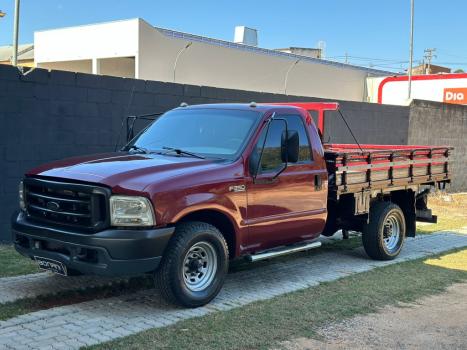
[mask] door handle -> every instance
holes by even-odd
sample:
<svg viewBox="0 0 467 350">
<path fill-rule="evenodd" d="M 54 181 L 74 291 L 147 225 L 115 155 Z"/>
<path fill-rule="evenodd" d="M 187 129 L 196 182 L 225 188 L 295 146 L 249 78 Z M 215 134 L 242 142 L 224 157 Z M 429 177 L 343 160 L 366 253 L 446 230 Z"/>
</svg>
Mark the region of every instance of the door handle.
<svg viewBox="0 0 467 350">
<path fill-rule="evenodd" d="M 314 175 L 314 182 L 315 190 L 318 191 L 322 189 L 322 180 L 321 175 Z"/>
</svg>

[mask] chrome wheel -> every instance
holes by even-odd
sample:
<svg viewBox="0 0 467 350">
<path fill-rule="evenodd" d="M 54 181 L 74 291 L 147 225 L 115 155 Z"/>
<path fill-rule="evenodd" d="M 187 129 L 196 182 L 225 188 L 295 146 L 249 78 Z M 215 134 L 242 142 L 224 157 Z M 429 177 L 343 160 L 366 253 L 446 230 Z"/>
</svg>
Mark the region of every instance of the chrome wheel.
<svg viewBox="0 0 467 350">
<path fill-rule="evenodd" d="M 384 244 L 386 248 L 389 252 L 396 250 L 399 244 L 401 237 L 401 225 L 397 216 L 391 213 L 386 219 L 384 226 L 383 234 L 383 238 Z"/>
<path fill-rule="evenodd" d="M 203 290 L 210 286 L 216 274 L 218 264 L 216 251 L 212 244 L 203 241 L 195 244 L 190 248 L 185 256 L 182 268 L 182 272 L 184 284 L 189 290 L 194 292 Z"/>
</svg>

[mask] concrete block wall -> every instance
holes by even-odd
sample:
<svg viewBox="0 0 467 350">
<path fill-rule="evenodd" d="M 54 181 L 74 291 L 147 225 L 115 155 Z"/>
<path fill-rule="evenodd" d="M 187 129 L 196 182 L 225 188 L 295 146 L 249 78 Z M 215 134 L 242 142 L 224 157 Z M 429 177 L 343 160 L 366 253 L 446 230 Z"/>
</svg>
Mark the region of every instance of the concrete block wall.
<svg viewBox="0 0 467 350">
<path fill-rule="evenodd" d="M 164 111 L 177 106 L 182 102 L 190 104 L 228 102 L 241 102 L 320 101 L 309 97 L 289 96 L 266 93 L 140 80 L 38 69 L 22 77 L 15 68 L 0 64 L 0 241 L 10 241 L 9 223 L 11 215 L 18 206 L 18 184 L 25 171 L 42 163 L 71 156 L 110 151 L 114 149 L 122 122 L 128 115 L 150 113 Z M 364 103 L 340 101 L 343 112 L 360 143 L 380 143 L 389 144 L 406 143 L 409 109 L 405 107 L 386 106 Z M 339 115 L 330 115 L 326 122 L 327 133 L 332 135 L 331 142 L 354 142 Z M 119 145 L 123 145 L 124 131 Z"/>
<path fill-rule="evenodd" d="M 453 180 L 450 189 L 452 191 L 467 191 L 467 106 L 450 104 L 445 104 L 438 102 L 416 100 L 411 103 L 410 112 L 409 129 L 408 140 L 409 144 L 428 145 L 444 145 L 453 146 L 454 150 L 451 156 L 453 162 L 450 164 Z"/>
<path fill-rule="evenodd" d="M 345 101 L 340 101 L 340 110 L 357 140 L 361 144 L 383 144 L 387 145 L 396 144 L 407 144 L 408 138 L 409 108 L 404 106 L 397 106 Z M 325 118 L 325 129 L 324 140 L 333 143 L 356 143 L 339 112 L 328 112 Z"/>
</svg>

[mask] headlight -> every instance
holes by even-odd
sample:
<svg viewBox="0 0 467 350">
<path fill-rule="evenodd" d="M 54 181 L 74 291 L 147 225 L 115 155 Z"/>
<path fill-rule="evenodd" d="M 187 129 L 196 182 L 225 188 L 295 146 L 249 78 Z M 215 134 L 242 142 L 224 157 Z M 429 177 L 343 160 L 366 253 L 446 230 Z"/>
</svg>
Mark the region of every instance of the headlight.
<svg viewBox="0 0 467 350">
<path fill-rule="evenodd" d="M 151 226 L 155 225 L 153 210 L 150 202 L 146 197 L 124 196 L 115 195 L 110 197 L 111 225 L 114 226 Z"/>
<path fill-rule="evenodd" d="M 24 185 L 22 180 L 19 184 L 19 205 L 22 210 L 25 210 L 26 208 L 24 198 Z"/>
</svg>

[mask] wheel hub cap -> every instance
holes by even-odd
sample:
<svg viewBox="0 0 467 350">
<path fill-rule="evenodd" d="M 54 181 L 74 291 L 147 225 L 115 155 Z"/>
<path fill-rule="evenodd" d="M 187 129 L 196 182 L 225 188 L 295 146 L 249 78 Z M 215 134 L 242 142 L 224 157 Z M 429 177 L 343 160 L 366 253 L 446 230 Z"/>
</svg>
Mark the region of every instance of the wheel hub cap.
<svg viewBox="0 0 467 350">
<path fill-rule="evenodd" d="M 397 248 L 400 238 L 401 227 L 398 220 L 394 215 L 389 215 L 386 220 L 383 231 L 383 237 L 385 246 L 388 251 L 392 251 Z"/>
<path fill-rule="evenodd" d="M 190 248 L 185 256 L 182 268 L 183 282 L 188 289 L 192 291 L 201 291 L 209 287 L 214 279 L 217 269 L 217 256 L 215 248 L 209 242 L 198 242 Z"/>
</svg>

